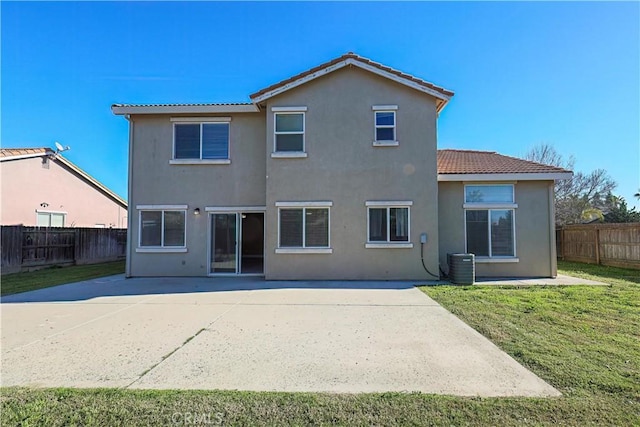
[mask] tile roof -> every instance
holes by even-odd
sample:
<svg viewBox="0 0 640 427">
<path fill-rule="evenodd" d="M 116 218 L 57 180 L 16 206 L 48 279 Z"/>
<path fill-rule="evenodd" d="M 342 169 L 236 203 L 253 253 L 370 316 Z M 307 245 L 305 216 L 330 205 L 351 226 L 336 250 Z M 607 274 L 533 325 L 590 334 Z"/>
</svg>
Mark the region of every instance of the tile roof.
<svg viewBox="0 0 640 427">
<path fill-rule="evenodd" d="M 302 78 L 317 72 L 323 69 L 346 60 L 351 59 L 370 66 L 374 67 L 392 74 L 398 77 L 409 80 L 415 83 L 438 92 L 447 97 L 453 96 L 455 92 L 448 90 L 416 77 L 402 72 L 351 52 L 350 52 L 339 57 L 291 77 L 281 81 L 250 95 L 251 100 L 252 99 Z"/>
<path fill-rule="evenodd" d="M 2 148 L 0 151 L 0 158 L 29 155 L 45 154 L 53 151 L 47 148 Z"/>
<path fill-rule="evenodd" d="M 458 150 L 450 149 L 438 150 L 437 163 L 438 174 L 483 174 L 532 173 L 570 173 L 571 171 L 552 166 L 503 155 L 489 151 Z"/>
</svg>

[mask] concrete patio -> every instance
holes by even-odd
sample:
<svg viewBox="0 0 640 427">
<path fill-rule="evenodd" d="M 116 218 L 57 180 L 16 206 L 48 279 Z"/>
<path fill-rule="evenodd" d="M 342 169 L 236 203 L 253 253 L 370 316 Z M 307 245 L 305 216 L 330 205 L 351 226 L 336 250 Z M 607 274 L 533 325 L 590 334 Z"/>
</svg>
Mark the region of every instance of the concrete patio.
<svg viewBox="0 0 640 427">
<path fill-rule="evenodd" d="M 149 278 L 125 279 L 121 275 L 91 281 L 69 284 L 2 298 L 2 385 L 141 388 L 150 389 L 232 389 L 266 391 L 369 392 L 404 391 L 471 396 L 558 396 L 559 392 L 532 373 L 408 282 L 272 282 L 254 278 Z"/>
</svg>

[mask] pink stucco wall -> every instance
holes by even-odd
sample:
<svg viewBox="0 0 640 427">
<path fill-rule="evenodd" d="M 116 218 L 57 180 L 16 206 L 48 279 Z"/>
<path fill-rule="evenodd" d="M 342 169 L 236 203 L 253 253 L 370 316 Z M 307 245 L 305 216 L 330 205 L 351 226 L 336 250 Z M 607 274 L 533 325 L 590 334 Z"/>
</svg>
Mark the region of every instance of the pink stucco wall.
<svg viewBox="0 0 640 427">
<path fill-rule="evenodd" d="M 43 158 L 32 158 L 0 162 L 0 186 L 1 190 L 0 223 L 4 225 L 36 225 L 37 210 L 62 212 L 66 213 L 65 227 L 94 227 L 98 224 L 103 224 L 107 227 L 127 228 L 127 210 L 60 162 L 53 160 L 48 160 L 48 168 L 43 163 Z M 41 207 L 44 202 L 48 207 Z"/>
</svg>

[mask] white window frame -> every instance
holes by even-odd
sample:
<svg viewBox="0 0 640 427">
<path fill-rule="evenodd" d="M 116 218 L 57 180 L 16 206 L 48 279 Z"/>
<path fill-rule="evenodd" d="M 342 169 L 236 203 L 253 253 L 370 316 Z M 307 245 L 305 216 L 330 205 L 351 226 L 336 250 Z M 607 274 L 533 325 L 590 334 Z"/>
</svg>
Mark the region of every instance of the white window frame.
<svg viewBox="0 0 640 427">
<path fill-rule="evenodd" d="M 37 227 L 39 214 L 48 214 L 49 216 L 49 225 L 46 227 L 51 227 L 51 216 L 52 214 L 61 215 L 63 216 L 63 223 L 62 227 L 66 227 L 66 220 L 67 212 L 65 211 L 43 210 L 36 210 L 36 221 L 35 223 Z"/>
<path fill-rule="evenodd" d="M 367 240 L 365 244 L 365 248 L 377 249 L 394 248 L 398 249 L 401 248 L 413 248 L 413 244 L 411 241 L 411 207 L 414 203 L 411 201 L 367 201 L 365 204 L 367 211 L 367 224 L 366 226 Z M 390 208 L 407 208 L 407 231 L 408 241 L 390 241 Z M 387 228 L 387 241 L 370 241 L 370 210 L 373 209 L 381 209 L 386 208 L 387 212 L 387 218 L 386 222 Z"/>
<path fill-rule="evenodd" d="M 331 246 L 331 208 L 333 203 L 329 201 L 323 201 L 319 202 L 275 202 L 278 209 L 278 238 L 277 247 L 274 253 L 281 254 L 330 254 L 334 251 Z M 306 247 L 306 209 L 327 209 L 328 217 L 327 231 L 328 233 L 328 247 Z M 302 247 L 281 247 L 280 239 L 281 235 L 281 219 L 280 215 L 282 209 L 302 209 Z"/>
<path fill-rule="evenodd" d="M 273 158 L 307 158 L 306 147 L 306 115 L 307 107 L 302 106 L 300 107 L 273 107 L 271 108 L 273 115 L 273 151 L 270 156 Z M 277 132 L 276 127 L 277 115 L 292 115 L 294 114 L 302 114 L 302 131 L 283 131 Z M 277 135 L 297 135 L 302 133 L 302 151 L 277 151 Z"/>
<path fill-rule="evenodd" d="M 468 252 L 467 218 L 466 211 L 487 211 L 488 219 L 487 229 L 488 237 L 488 256 L 475 256 L 476 263 L 520 262 L 517 256 L 516 233 L 516 210 L 518 206 L 515 202 L 515 183 L 477 183 L 475 184 L 465 184 L 463 197 L 464 201 L 463 206 L 463 217 L 465 244 L 465 252 Z M 494 256 L 492 253 L 491 228 L 491 211 L 512 211 L 512 217 L 513 255 L 504 255 Z M 489 186 L 510 186 L 512 191 L 511 196 L 512 202 L 467 202 L 466 197 L 468 187 L 486 187 Z"/>
<path fill-rule="evenodd" d="M 374 105 L 372 108 L 374 115 L 374 132 L 373 145 L 375 146 L 388 147 L 392 147 L 400 145 L 397 138 L 397 116 L 396 112 L 398 108 L 397 105 Z M 377 125 L 377 113 L 393 113 L 393 125 Z M 377 140 L 377 130 L 380 129 L 389 129 L 389 128 L 393 129 L 393 140 Z"/>
<path fill-rule="evenodd" d="M 188 117 L 171 117 L 173 135 L 172 136 L 173 141 L 171 158 L 168 164 L 177 165 L 195 165 L 199 164 L 222 165 L 226 165 L 231 163 L 231 117 L 192 118 Z M 203 145 L 202 147 L 203 127 L 208 124 L 216 125 L 225 124 L 229 127 L 227 146 L 227 159 L 203 159 L 202 157 Z M 197 124 L 200 126 L 200 153 L 198 159 L 175 159 L 176 147 L 176 125 L 188 124 L 194 125 Z"/>
<path fill-rule="evenodd" d="M 138 211 L 138 242 L 136 252 L 141 253 L 183 253 L 187 252 L 187 227 L 188 205 L 137 205 L 136 208 Z M 184 212 L 185 221 L 184 226 L 184 246 L 164 246 L 164 213 L 168 211 L 179 211 Z M 142 212 L 150 212 L 148 211 L 162 212 L 161 219 L 161 246 L 141 246 L 142 232 Z"/>
</svg>

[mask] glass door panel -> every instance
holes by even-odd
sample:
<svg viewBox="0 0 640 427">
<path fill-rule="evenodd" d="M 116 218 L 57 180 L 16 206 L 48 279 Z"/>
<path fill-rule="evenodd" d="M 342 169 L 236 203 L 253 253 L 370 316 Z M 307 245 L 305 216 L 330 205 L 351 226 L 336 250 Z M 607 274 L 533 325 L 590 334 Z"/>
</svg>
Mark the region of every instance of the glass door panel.
<svg viewBox="0 0 640 427">
<path fill-rule="evenodd" d="M 241 239 L 241 274 L 263 274 L 264 270 L 264 213 L 242 213 L 241 216 L 242 219 L 241 224 L 242 235 Z"/>
<path fill-rule="evenodd" d="M 221 214 L 211 214 L 211 258 L 210 263 L 211 269 L 211 273 L 237 273 L 237 214 L 233 213 L 223 213 Z"/>
</svg>

